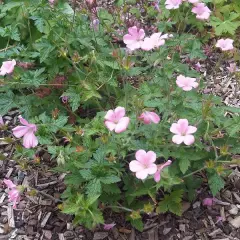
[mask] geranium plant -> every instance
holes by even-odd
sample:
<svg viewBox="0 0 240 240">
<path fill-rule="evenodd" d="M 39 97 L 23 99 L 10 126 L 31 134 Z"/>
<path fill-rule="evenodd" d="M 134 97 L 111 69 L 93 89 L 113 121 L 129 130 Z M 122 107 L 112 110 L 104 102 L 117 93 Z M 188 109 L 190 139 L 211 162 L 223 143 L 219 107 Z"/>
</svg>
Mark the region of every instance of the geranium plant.
<svg viewBox="0 0 240 240">
<path fill-rule="evenodd" d="M 122 9 L 122 1 L 117 1 L 115 12 L 111 14 L 105 9 L 96 9 L 96 1 L 87 1 L 84 8 L 77 10 L 64 1 L 8 1 L 0 5 L 1 14 L 0 43 L 1 75 L 0 114 L 4 116 L 11 108 L 17 108 L 23 117 L 19 118 L 21 125 L 11 129 L 18 145 L 15 154 L 16 160 L 20 155 L 29 158 L 47 152 L 59 163 L 55 170 L 66 173 L 65 181 L 67 188 L 61 197 L 66 200 L 63 205 L 63 212 L 75 215 L 75 223 L 83 224 L 90 228 L 104 222 L 103 211 L 110 207 L 113 211 L 126 211 L 126 217 L 139 230 L 143 230 L 142 215 L 154 211 L 161 213 L 168 211 L 181 215 L 181 202 L 183 198 L 194 199 L 196 190 L 201 184 L 201 178 L 196 174 L 202 172 L 206 177 L 213 196 L 224 187 L 224 176 L 227 172 L 229 164 L 237 161 L 233 155 L 239 152 L 239 116 L 233 113 L 239 113 L 239 109 L 223 105 L 220 98 L 212 95 L 202 95 L 201 91 L 204 85 L 203 77 L 192 63 L 196 64 L 207 59 L 202 50 L 202 43 L 207 38 L 201 39 L 199 34 L 194 30 L 196 26 L 210 37 L 209 19 L 213 11 L 210 4 L 205 1 L 187 1 L 169 0 L 159 3 L 155 1 L 146 1 L 143 6 L 144 13 L 156 15 L 155 20 L 150 20 L 152 27 L 139 23 L 135 9 L 129 20 L 124 11 L 132 6 L 126 4 Z M 230 41 L 221 39 L 215 46 L 227 51 L 234 51 L 233 39 Z M 225 115 L 226 111 L 232 113 L 230 117 Z M 20 199 L 16 196 L 14 204 Z"/>
</svg>

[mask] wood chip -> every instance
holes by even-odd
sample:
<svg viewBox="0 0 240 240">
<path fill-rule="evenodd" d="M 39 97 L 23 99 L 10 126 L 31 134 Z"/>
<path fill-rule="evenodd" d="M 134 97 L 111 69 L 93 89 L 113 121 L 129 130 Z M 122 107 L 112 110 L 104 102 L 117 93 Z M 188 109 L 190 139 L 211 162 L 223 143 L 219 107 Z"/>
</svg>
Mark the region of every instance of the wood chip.
<svg viewBox="0 0 240 240">
<path fill-rule="evenodd" d="M 15 228 L 15 224 L 14 217 L 13 207 L 10 205 L 8 205 L 7 209 L 8 223 L 9 227 L 14 228 Z"/>
<path fill-rule="evenodd" d="M 9 169 L 6 175 L 4 175 L 6 176 L 4 177 L 8 179 L 11 175 L 13 171 L 13 168 L 9 168 Z"/>
<path fill-rule="evenodd" d="M 240 203 L 240 198 L 236 192 L 233 192 L 233 196 L 234 196 L 238 203 Z"/>
<path fill-rule="evenodd" d="M 216 237 L 217 235 L 222 233 L 222 230 L 219 228 L 215 230 L 208 234 L 210 237 Z"/>
<path fill-rule="evenodd" d="M 44 228 L 47 222 L 51 215 L 51 212 L 48 212 L 44 218 L 41 223 L 41 227 Z"/>
<path fill-rule="evenodd" d="M 62 233 L 60 234 L 58 234 L 59 240 L 65 240 L 64 234 Z"/>
<path fill-rule="evenodd" d="M 229 212 L 229 213 L 233 215 L 237 215 L 239 210 L 238 211 L 238 207 L 235 205 L 231 205 L 231 209 L 227 211 Z"/>
<path fill-rule="evenodd" d="M 0 204 L 3 203 L 7 195 L 5 194 L 7 193 L 3 193 L 1 197 L 0 198 Z"/>
<path fill-rule="evenodd" d="M 233 227 L 238 228 L 240 227 L 240 216 L 239 216 L 235 218 L 231 220 L 230 219 L 230 223 Z"/>
<path fill-rule="evenodd" d="M 108 236 L 108 232 L 95 232 L 94 235 L 93 240 L 101 240 L 107 237 Z"/>
<path fill-rule="evenodd" d="M 51 181 L 53 182 L 43 183 L 45 184 L 41 184 L 35 185 L 39 188 L 43 188 L 53 185 L 57 183 L 57 181 Z"/>
</svg>

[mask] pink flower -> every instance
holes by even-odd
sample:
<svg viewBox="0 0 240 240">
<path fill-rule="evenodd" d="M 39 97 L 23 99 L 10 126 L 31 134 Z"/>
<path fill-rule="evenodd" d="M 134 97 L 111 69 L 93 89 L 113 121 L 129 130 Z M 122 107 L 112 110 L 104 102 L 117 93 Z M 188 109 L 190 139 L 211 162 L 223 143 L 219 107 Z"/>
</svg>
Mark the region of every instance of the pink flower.
<svg viewBox="0 0 240 240">
<path fill-rule="evenodd" d="M 180 8 L 178 7 L 182 4 L 182 0 L 167 0 L 165 3 L 167 9 L 175 9 Z"/>
<path fill-rule="evenodd" d="M 105 116 L 104 118 L 105 120 L 105 124 L 107 128 L 111 131 L 115 130 L 116 133 L 120 133 L 125 131 L 127 128 L 130 121 L 129 117 L 124 117 L 125 115 L 125 108 L 123 107 L 118 107 L 114 110 L 109 110 Z"/>
<path fill-rule="evenodd" d="M 195 5 L 192 10 L 192 12 L 196 14 L 196 18 L 198 19 L 205 20 L 203 19 L 208 19 L 210 15 L 211 11 L 204 3 L 199 3 L 195 4 Z"/>
<path fill-rule="evenodd" d="M 48 0 L 51 5 L 53 5 L 55 2 L 55 0 Z"/>
<path fill-rule="evenodd" d="M 139 179 L 146 179 L 149 174 L 155 174 L 157 170 L 157 165 L 153 163 L 156 161 L 156 155 L 153 151 L 149 151 L 147 152 L 143 150 L 138 150 L 135 155 L 136 158 L 137 159 L 130 162 L 129 167 L 131 171 L 136 173 L 136 177 Z"/>
<path fill-rule="evenodd" d="M 214 203 L 214 198 L 207 198 L 203 199 L 203 203 L 202 201 L 203 206 L 212 206 Z"/>
<path fill-rule="evenodd" d="M 221 48 L 222 51 L 226 51 L 231 50 L 234 48 L 233 45 L 234 40 L 228 38 L 226 39 L 222 39 L 218 40 L 215 46 Z"/>
<path fill-rule="evenodd" d="M 217 216 L 216 219 L 217 221 L 214 223 L 216 224 L 220 222 L 221 224 L 224 220 L 223 217 L 219 216 Z"/>
<path fill-rule="evenodd" d="M 230 73 L 238 72 L 239 70 L 236 65 L 236 63 L 230 63 L 230 66 L 228 67 L 227 68 Z"/>
<path fill-rule="evenodd" d="M 172 138 L 172 141 L 177 144 L 181 144 L 183 141 L 186 145 L 190 145 L 194 143 L 195 139 L 193 135 L 190 134 L 197 132 L 197 128 L 188 124 L 188 120 L 186 119 L 179 119 L 177 123 L 173 123 L 171 126 L 170 131 L 175 134 Z"/>
<path fill-rule="evenodd" d="M 193 88 L 197 88 L 199 84 L 196 82 L 196 78 L 192 78 L 183 76 L 184 75 L 179 75 L 177 78 L 176 83 L 178 86 L 179 87 L 183 89 L 185 91 L 189 91 L 193 89 Z"/>
<path fill-rule="evenodd" d="M 14 59 L 11 61 L 7 61 L 3 62 L 1 67 L 0 70 L 0 76 L 4 76 L 4 75 L 12 73 L 14 69 L 15 64 L 16 66 L 16 61 Z"/>
<path fill-rule="evenodd" d="M 104 230 L 109 230 L 113 228 L 116 224 L 114 223 L 110 223 L 112 224 L 104 224 Z"/>
<path fill-rule="evenodd" d="M 0 114 L 0 127 L 4 126 L 4 122 L 2 116 Z"/>
<path fill-rule="evenodd" d="M 141 44 L 141 49 L 146 50 L 144 51 L 148 51 L 151 50 L 155 48 L 159 48 L 161 46 L 165 44 L 165 39 L 168 38 L 168 34 L 165 34 L 161 36 L 162 33 L 160 32 L 156 33 L 155 33 L 150 36 L 151 37 L 146 37 L 142 43 Z"/>
<path fill-rule="evenodd" d="M 31 148 L 37 146 L 38 142 L 38 141 L 35 135 L 34 134 L 37 130 L 37 126 L 34 124 L 29 124 L 27 120 L 26 120 L 20 116 L 19 115 L 19 119 L 22 125 L 25 125 L 23 126 L 18 126 L 13 129 L 12 130 L 15 137 L 19 138 L 23 137 L 23 146 L 26 148 Z"/>
<path fill-rule="evenodd" d="M 92 4 L 94 1 L 95 0 L 86 0 L 87 3 Z"/>
<path fill-rule="evenodd" d="M 201 68 L 201 64 L 198 62 L 199 63 L 195 64 L 195 67 L 196 71 L 200 72 Z"/>
<path fill-rule="evenodd" d="M 170 160 L 169 159 L 166 163 L 158 165 L 157 167 L 157 171 L 154 175 L 154 180 L 157 182 L 159 182 L 161 178 L 161 171 L 166 167 L 170 165 L 171 165 L 172 161 Z"/>
<path fill-rule="evenodd" d="M 14 182 L 10 181 L 12 180 L 4 179 L 4 181 L 3 181 L 8 188 L 9 190 L 8 194 L 9 200 L 9 201 L 13 203 L 13 208 L 16 208 L 16 204 L 20 201 L 20 191 L 18 190 L 16 185 L 12 183 Z"/>
<path fill-rule="evenodd" d="M 135 26 L 128 28 L 128 30 L 129 34 L 124 35 L 123 37 L 123 41 L 127 46 L 130 50 L 135 50 L 140 48 L 141 46 L 141 44 L 145 36 L 145 33 L 143 29 L 139 29 Z"/>
<path fill-rule="evenodd" d="M 148 124 L 155 123 L 155 124 L 159 123 L 160 119 L 160 117 L 154 112 L 153 112 L 146 111 L 142 113 L 139 118 L 141 120 L 143 120 L 144 124 Z"/>
</svg>

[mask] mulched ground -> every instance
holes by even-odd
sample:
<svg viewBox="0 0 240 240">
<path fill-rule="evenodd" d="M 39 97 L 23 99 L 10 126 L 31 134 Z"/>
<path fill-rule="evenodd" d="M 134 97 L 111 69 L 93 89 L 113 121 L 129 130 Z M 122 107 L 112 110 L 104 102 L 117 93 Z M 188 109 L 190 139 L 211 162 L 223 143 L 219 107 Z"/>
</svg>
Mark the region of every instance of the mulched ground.
<svg viewBox="0 0 240 240">
<path fill-rule="evenodd" d="M 225 189 L 217 196 L 218 201 L 213 207 L 208 207 L 202 206 L 202 200 L 206 197 L 212 197 L 208 191 L 207 186 L 203 185 L 198 194 L 197 200 L 192 203 L 184 202 L 184 212 L 181 218 L 172 214 L 148 215 L 144 216 L 144 231 L 141 233 L 132 228 L 129 223 L 124 221 L 124 215 L 115 215 L 107 214 L 106 222 L 114 222 L 117 224 L 111 231 L 104 231 L 101 225 L 93 231 L 90 231 L 81 226 L 73 226 L 72 221 L 72 216 L 61 213 L 61 205 L 60 194 L 64 191 L 65 187 L 63 180 L 65 175 L 55 173 L 51 171 L 52 167 L 56 164 L 54 160 L 50 160 L 50 154 L 39 151 L 40 162 L 38 164 L 34 159 L 26 165 L 27 159 L 17 159 L 13 160 L 15 142 L 11 143 L 4 141 L 4 138 L 9 137 L 13 139 L 11 133 L 11 129 L 17 125 L 18 110 L 10 111 L 4 118 L 4 122 L 8 125 L 7 130 L 0 132 L 0 154 L 6 159 L 0 162 L 0 239 L 9 239 L 40 240 L 44 239 L 75 240 L 80 239 L 85 240 L 132 240 L 136 239 L 141 240 L 173 240 L 177 239 L 184 240 L 203 240 L 207 239 L 224 240 L 240 240 L 240 173 L 237 165 L 232 165 L 232 174 L 228 177 Z M 202 63 L 202 68 L 203 74 L 207 76 L 205 93 L 212 92 L 223 97 L 223 101 L 228 100 L 227 105 L 239 106 L 239 97 L 230 98 L 231 92 L 236 92 L 237 83 L 234 77 L 230 75 L 224 70 L 228 63 L 224 63 L 219 70 L 214 70 L 210 75 L 207 69 Z M 6 189 L 2 181 L 5 178 L 10 178 L 17 184 L 22 184 L 29 187 L 27 196 L 23 197 L 16 211 L 8 202 Z M 220 92 L 217 84 L 211 84 L 217 80 L 221 88 Z M 39 192 L 33 192 L 30 187 L 36 188 Z M 229 93 L 224 95 L 222 92 Z M 229 82 L 226 86 L 225 82 Z"/>
<path fill-rule="evenodd" d="M 60 196 L 65 188 L 63 181 L 65 174 L 57 174 L 51 171 L 52 167 L 56 164 L 55 161 L 50 159 L 50 155 L 46 153 L 40 152 L 40 163 L 32 162 L 27 164 L 23 164 L 29 160 L 25 159 L 13 160 L 14 147 L 15 143 L 6 143 L 3 138 L 9 137 L 14 138 L 11 134 L 11 129 L 17 125 L 17 116 L 20 114 L 16 111 L 11 111 L 3 118 L 9 128 L 5 131 L 0 131 L 0 159 L 5 158 L 4 160 L 0 160 L 0 240 L 8 240 L 12 239 L 21 240 L 46 240 L 50 239 L 69 240 L 167 240 L 206 240 L 210 239 L 219 240 L 240 240 L 240 174 L 238 166 L 232 165 L 232 173 L 226 180 L 226 185 L 224 190 L 216 197 L 218 200 L 216 204 L 210 207 L 202 206 L 202 200 L 206 197 L 211 197 L 206 185 L 203 185 L 198 194 L 196 201 L 192 203 L 186 202 L 183 203 L 184 212 L 181 218 L 171 214 L 153 214 L 144 216 L 144 231 L 141 233 L 136 230 L 128 223 L 124 221 L 124 215 L 120 214 L 116 215 L 107 213 L 106 222 L 110 223 L 115 222 L 116 226 L 109 231 L 104 231 L 101 225 L 93 231 L 90 231 L 81 226 L 73 226 L 72 221 L 72 216 L 61 213 L 61 203 Z M 209 57 L 206 63 L 202 63 L 201 72 L 205 75 L 206 85 L 204 92 L 206 94 L 212 93 L 222 97 L 224 103 L 230 106 L 240 107 L 240 94 L 239 79 L 233 75 L 229 74 L 227 69 L 229 62 L 224 61 L 220 67 L 215 68 L 218 57 L 218 54 L 213 54 L 213 57 Z M 6 188 L 2 182 L 3 178 L 10 178 L 17 184 L 22 184 L 29 187 L 27 196 L 22 198 L 17 209 L 13 209 L 11 205 L 8 201 Z M 36 188 L 39 192 L 33 192 L 30 187 Z"/>
</svg>

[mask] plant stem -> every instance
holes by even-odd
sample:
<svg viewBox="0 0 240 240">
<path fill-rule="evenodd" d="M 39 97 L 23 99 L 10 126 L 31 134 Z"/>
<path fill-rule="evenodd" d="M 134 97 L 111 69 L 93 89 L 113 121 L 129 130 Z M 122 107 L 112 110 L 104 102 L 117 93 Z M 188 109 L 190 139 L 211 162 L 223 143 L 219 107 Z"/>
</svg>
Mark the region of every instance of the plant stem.
<svg viewBox="0 0 240 240">
<path fill-rule="evenodd" d="M 105 208 L 115 208 L 123 210 L 129 212 L 133 212 L 133 210 L 131 209 L 119 206 L 108 206 Z"/>
<path fill-rule="evenodd" d="M 182 177 L 182 178 L 186 178 L 192 175 L 194 175 L 194 174 L 206 169 L 208 167 L 204 166 L 206 167 L 203 167 L 193 172 Z"/>
</svg>

